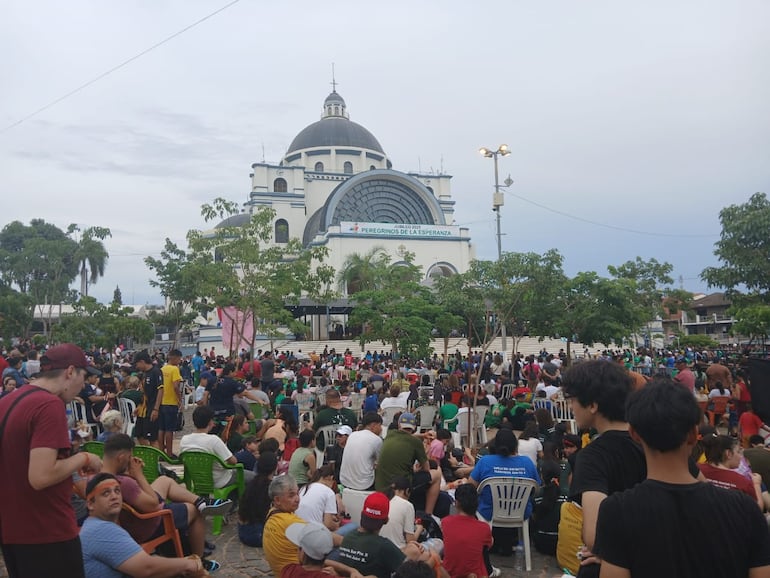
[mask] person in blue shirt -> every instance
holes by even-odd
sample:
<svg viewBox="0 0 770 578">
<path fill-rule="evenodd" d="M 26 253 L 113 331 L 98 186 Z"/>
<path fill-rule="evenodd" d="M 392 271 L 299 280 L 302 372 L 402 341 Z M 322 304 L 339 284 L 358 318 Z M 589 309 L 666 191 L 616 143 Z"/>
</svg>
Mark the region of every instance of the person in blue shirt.
<svg viewBox="0 0 770 578">
<path fill-rule="evenodd" d="M 200 351 L 197 351 L 195 355 L 192 358 L 190 362 L 193 372 L 193 382 L 194 388 L 198 386 L 203 368 L 204 370 L 205 363 Z"/>
<path fill-rule="evenodd" d="M 469 481 L 476 486 L 482 483 L 485 479 L 494 477 L 529 478 L 536 481 L 539 485 L 541 481 L 536 466 L 529 457 L 517 455 L 518 442 L 512 430 L 504 427 L 497 431 L 494 443 L 494 453 L 480 458 L 470 475 Z M 487 486 L 480 495 L 478 513 L 489 521 L 492 517 L 492 496 L 491 489 Z M 530 500 L 525 511 L 525 518 L 529 518 L 532 512 L 532 501 Z"/>
<path fill-rule="evenodd" d="M 148 555 L 142 548 L 118 523 L 123 503 L 120 483 L 113 474 L 101 473 L 93 477 L 86 486 L 86 500 L 89 516 L 85 521 L 80 532 L 85 573 L 88 578 L 121 578 L 125 576 L 152 576 L 158 578 L 163 578 L 181 575 L 196 577 L 207 575 L 204 570 L 204 561 L 197 558 L 169 558 Z"/>
</svg>

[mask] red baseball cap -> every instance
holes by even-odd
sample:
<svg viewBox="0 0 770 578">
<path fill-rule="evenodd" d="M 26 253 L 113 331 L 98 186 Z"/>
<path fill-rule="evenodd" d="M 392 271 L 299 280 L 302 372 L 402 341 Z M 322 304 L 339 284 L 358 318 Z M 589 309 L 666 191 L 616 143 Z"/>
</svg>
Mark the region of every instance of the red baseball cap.
<svg viewBox="0 0 770 578">
<path fill-rule="evenodd" d="M 387 521 L 389 514 L 389 501 L 386 495 L 380 492 L 374 492 L 368 496 L 365 500 L 361 515 L 374 520 L 378 520 Z"/>
<path fill-rule="evenodd" d="M 101 375 L 101 371 L 94 367 L 89 363 L 83 350 L 71 343 L 65 343 L 48 349 L 44 355 L 40 358 L 40 368 L 41 372 L 45 372 L 60 369 L 66 369 L 71 366 L 85 370 L 94 375 Z"/>
</svg>

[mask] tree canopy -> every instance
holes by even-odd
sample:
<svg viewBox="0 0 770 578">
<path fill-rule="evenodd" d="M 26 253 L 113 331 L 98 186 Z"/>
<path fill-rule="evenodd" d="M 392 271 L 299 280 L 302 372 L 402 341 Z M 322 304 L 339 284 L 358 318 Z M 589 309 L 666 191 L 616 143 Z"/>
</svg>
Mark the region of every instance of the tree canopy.
<svg viewBox="0 0 770 578">
<path fill-rule="evenodd" d="M 734 303 L 730 311 L 737 321 L 732 332 L 763 339 L 770 335 L 770 234 L 770 202 L 765 194 L 757 192 L 746 203 L 730 205 L 720 210 L 721 235 L 715 246 L 714 253 L 720 263 L 718 267 L 707 267 L 700 276 L 711 287 L 725 288 L 726 296 Z"/>
</svg>

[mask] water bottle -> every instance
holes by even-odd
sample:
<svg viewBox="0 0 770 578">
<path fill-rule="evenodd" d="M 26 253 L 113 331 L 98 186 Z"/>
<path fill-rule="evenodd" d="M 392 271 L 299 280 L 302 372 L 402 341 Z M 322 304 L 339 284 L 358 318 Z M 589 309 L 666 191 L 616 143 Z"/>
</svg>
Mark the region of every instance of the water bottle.
<svg viewBox="0 0 770 578">
<path fill-rule="evenodd" d="M 514 564 L 514 570 L 520 572 L 524 570 L 524 548 L 522 542 L 518 542 L 514 549 L 514 557 L 515 555 Z"/>
<path fill-rule="evenodd" d="M 66 417 L 69 430 L 70 429 L 74 429 L 76 423 L 71 406 L 68 403 L 66 406 Z"/>
</svg>

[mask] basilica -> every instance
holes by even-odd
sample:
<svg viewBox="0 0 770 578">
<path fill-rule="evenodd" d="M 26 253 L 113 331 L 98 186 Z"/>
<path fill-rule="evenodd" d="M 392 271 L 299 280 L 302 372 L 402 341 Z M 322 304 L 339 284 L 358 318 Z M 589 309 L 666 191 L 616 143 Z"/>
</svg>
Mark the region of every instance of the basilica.
<svg viewBox="0 0 770 578">
<path fill-rule="evenodd" d="M 394 170 L 381 144 L 370 131 L 350 119 L 345 101 L 335 88 L 324 101 L 321 118 L 301 130 L 292 141 L 282 160 L 277 164 L 262 162 L 252 164 L 251 189 L 244 213 L 230 217 L 217 226 L 235 226 L 245 223 L 256 207 L 269 206 L 275 211 L 273 243 L 280 244 L 297 237 L 306 246 L 325 246 L 329 251 L 325 262 L 339 272 L 350 254 L 363 255 L 378 247 L 388 253 L 393 264 L 398 264 L 407 252 L 414 254 L 414 263 L 421 268 L 426 285 L 437 277 L 466 272 L 474 255 L 469 229 L 455 224 L 449 175 L 406 173 Z M 340 287 L 343 296 L 347 288 Z"/>
</svg>

